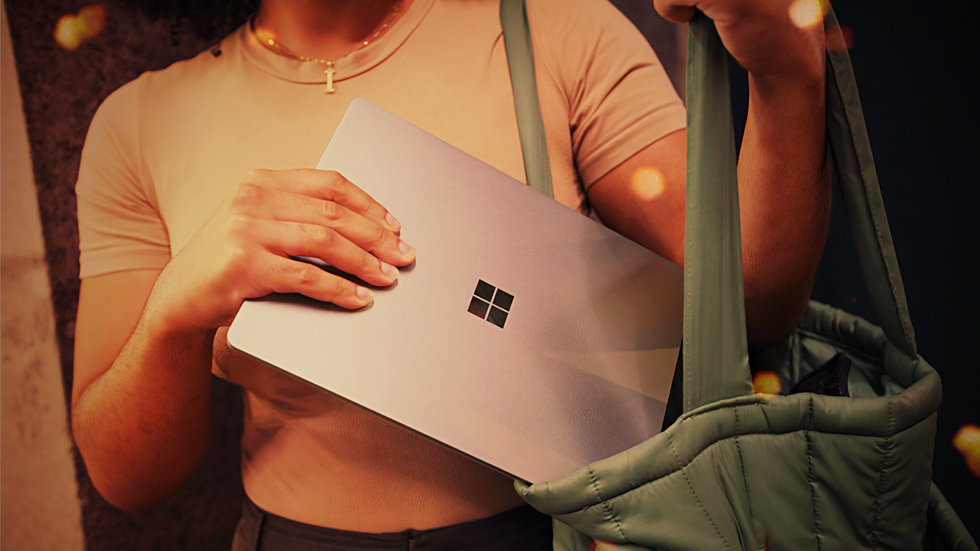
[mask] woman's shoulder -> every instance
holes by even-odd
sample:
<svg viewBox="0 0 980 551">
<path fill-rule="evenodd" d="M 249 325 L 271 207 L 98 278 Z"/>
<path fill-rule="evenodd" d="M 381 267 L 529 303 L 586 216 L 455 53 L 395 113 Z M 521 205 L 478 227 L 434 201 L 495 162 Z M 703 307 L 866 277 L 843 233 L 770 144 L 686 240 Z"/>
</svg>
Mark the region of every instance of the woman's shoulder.
<svg viewBox="0 0 980 551">
<path fill-rule="evenodd" d="M 208 47 L 192 57 L 176 61 L 163 69 L 149 70 L 117 89 L 109 95 L 100 107 L 100 111 L 130 110 L 151 108 L 155 111 L 170 105 L 179 106 L 181 101 L 186 101 L 188 94 L 206 94 L 214 89 L 215 84 L 223 80 L 235 64 L 233 55 L 239 48 L 237 35 L 238 31 L 234 31 L 218 43 Z"/>
<path fill-rule="evenodd" d="M 649 44 L 632 22 L 609 0 L 525 0 L 529 24 L 536 55 L 540 55 L 548 63 L 561 72 L 571 72 L 577 74 L 595 63 L 611 62 L 616 63 L 627 57 L 639 56 L 655 57 Z"/>
</svg>

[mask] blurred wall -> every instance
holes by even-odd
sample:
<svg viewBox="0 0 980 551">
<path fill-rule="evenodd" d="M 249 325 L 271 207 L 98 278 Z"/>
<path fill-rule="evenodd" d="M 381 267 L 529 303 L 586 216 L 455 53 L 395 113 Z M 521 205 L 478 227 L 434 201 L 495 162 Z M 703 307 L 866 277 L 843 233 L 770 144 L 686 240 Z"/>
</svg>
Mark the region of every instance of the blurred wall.
<svg viewBox="0 0 980 551">
<path fill-rule="evenodd" d="M 21 125 L 20 136 L 29 142 L 33 182 L 26 180 L 31 196 L 29 203 L 8 209 L 6 172 L 3 183 L 4 255 L 8 252 L 7 230 L 24 226 L 7 213 L 40 212 L 40 226 L 34 221 L 35 251 L 31 261 L 45 287 L 37 292 L 48 301 L 46 327 L 8 317 L 7 302 L 26 291 L 7 290 L 8 258 L 3 256 L 3 328 L 16 328 L 18 337 L 26 341 L 48 339 L 54 370 L 43 379 L 57 390 L 44 417 L 30 415 L 37 431 L 60 430 L 64 438 L 67 423 L 66 403 L 71 390 L 74 322 L 78 289 L 78 245 L 74 189 L 82 145 L 94 111 L 107 95 L 144 71 L 158 69 L 204 50 L 209 44 L 193 37 L 186 28 L 171 29 L 169 21 L 150 21 L 120 1 L 103 0 L 108 24 L 102 33 L 72 52 L 57 46 L 51 34 L 60 15 L 74 14 L 95 0 L 4 0 L 19 79 L 3 75 L 4 98 L 19 98 L 27 124 L 26 137 Z M 73 523 L 78 524 L 78 505 L 87 550 L 227 550 L 241 509 L 240 451 L 241 403 L 237 388 L 217 380 L 212 387 L 212 436 L 205 458 L 186 485 L 169 499 L 134 515 L 110 506 L 93 487 L 77 450 L 66 438 L 63 451 L 74 463 L 75 473 L 68 472 L 71 495 L 78 495 Z M 7 534 L 26 526 L 45 526 L 52 536 L 70 516 L 50 509 L 24 509 L 9 523 L 6 511 L 19 509 L 17 483 L 27 484 L 26 490 L 36 493 L 45 473 L 62 472 L 43 462 L 50 454 L 38 454 L 34 471 L 22 473 L 8 466 L 6 451 L 26 450 L 13 431 L 7 431 L 8 408 L 23 407 L 12 394 L 25 385 L 15 378 L 9 385 L 5 358 L 3 387 L 3 550 L 7 550 Z M 14 117 L 4 112 L 4 171 L 7 167 L 6 134 Z M 30 540 L 29 549 L 44 549 L 42 540 Z M 50 505 L 42 492 L 35 498 Z M 32 539 L 41 535 L 31 531 L 24 536 Z M 8 343 L 3 341 L 3 354 L 8 353 Z M 59 544 L 56 549 L 73 549 Z"/>
<path fill-rule="evenodd" d="M 83 546 L 80 513 L 59 363 L 39 212 L 28 148 L 28 141 L 6 14 L 6 6 L 2 4 L 2 41 L 0 45 L 0 85 L 2 132 L 0 136 L 0 320 L 0 462 L 2 466 L 0 473 L 0 547 L 5 551 L 34 550 L 82 550 Z"/>
</svg>

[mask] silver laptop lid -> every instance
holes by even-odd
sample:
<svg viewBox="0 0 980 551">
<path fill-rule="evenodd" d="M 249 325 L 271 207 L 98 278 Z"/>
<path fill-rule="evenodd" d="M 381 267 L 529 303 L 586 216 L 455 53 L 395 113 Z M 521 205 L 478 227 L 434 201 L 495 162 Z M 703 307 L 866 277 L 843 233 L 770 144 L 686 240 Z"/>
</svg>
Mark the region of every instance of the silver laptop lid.
<svg viewBox="0 0 980 551">
<path fill-rule="evenodd" d="M 419 250 L 417 259 L 391 288 L 375 289 L 374 304 L 354 312 L 298 296 L 276 295 L 246 302 L 228 332 L 228 343 L 236 350 L 437 441 L 509 475 L 531 483 L 550 480 L 641 443 L 660 431 L 681 336 L 683 271 L 674 264 L 367 101 L 353 101 L 317 167 L 339 171 L 399 217 L 405 239 Z"/>
</svg>

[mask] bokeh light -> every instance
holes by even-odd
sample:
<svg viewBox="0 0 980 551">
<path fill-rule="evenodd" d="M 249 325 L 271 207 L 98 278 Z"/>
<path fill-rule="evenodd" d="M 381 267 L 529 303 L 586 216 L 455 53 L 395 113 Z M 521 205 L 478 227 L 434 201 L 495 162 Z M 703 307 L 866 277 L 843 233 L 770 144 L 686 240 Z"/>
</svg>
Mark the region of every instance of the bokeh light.
<svg viewBox="0 0 980 551">
<path fill-rule="evenodd" d="M 776 395 L 780 394 L 782 389 L 781 385 L 781 381 L 778 375 L 771 371 L 759 371 L 753 376 L 752 384 L 754 393 Z"/>
<path fill-rule="evenodd" d="M 953 445 L 963 456 L 968 468 L 975 477 L 980 478 L 980 427 L 974 424 L 964 424 L 955 434 L 953 440 Z"/>
<path fill-rule="evenodd" d="M 661 171 L 656 168 L 647 166 L 636 169 L 633 173 L 631 181 L 631 189 L 635 196 L 642 201 L 651 201 L 662 195 L 665 190 L 665 180 Z"/>
<path fill-rule="evenodd" d="M 824 0 L 794 0 L 789 7 L 789 16 L 794 25 L 802 29 L 809 29 L 821 24 L 827 11 Z"/>
<path fill-rule="evenodd" d="M 74 51 L 86 41 L 100 34 L 106 28 L 106 14 L 104 8 L 100 5 L 89 5 L 80 9 L 77 14 L 67 14 L 60 17 L 57 22 L 53 34 L 54 40 L 62 48 L 68 51 Z"/>
</svg>

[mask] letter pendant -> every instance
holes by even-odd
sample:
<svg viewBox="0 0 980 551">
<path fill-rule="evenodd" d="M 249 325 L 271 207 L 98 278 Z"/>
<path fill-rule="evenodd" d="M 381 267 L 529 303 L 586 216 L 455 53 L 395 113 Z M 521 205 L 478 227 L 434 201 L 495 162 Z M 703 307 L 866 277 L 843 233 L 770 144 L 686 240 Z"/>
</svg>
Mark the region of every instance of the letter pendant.
<svg viewBox="0 0 980 551">
<path fill-rule="evenodd" d="M 327 62 L 327 67 L 324 72 L 327 78 L 326 89 L 325 87 L 324 93 L 327 94 L 334 93 L 335 89 L 333 85 L 333 76 L 336 71 L 333 67 L 334 63 L 331 61 Z"/>
</svg>

